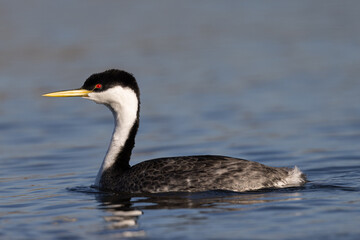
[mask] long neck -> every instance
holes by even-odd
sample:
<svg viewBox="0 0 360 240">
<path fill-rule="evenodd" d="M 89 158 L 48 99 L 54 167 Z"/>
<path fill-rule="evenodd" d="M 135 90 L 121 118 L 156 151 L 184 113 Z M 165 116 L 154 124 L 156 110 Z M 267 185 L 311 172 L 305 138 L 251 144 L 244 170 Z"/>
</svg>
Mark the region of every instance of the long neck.
<svg viewBox="0 0 360 240">
<path fill-rule="evenodd" d="M 125 171 L 130 168 L 129 162 L 130 160 L 132 150 L 135 144 L 135 137 L 138 129 L 139 123 L 139 103 L 136 107 L 118 104 L 114 106 L 108 106 L 112 112 L 114 117 L 115 122 L 115 126 L 110 145 L 108 149 L 107 153 L 100 168 L 95 182 L 95 186 L 99 187 L 103 187 L 102 181 L 110 182 L 114 181 L 112 179 L 117 177 Z"/>
</svg>

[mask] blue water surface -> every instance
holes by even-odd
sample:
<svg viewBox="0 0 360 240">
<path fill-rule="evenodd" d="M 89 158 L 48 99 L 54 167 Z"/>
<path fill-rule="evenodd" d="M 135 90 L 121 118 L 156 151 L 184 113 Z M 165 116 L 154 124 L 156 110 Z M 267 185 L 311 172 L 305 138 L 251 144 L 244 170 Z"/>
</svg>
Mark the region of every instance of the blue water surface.
<svg viewBox="0 0 360 240">
<path fill-rule="evenodd" d="M 4 1 L 0 2 L 0 239 L 304 239 L 360 239 L 360 27 L 360 3 L 356 1 L 155 1 Z M 203 154 L 216 154 L 244 158 L 272 166 L 299 167 L 311 181 L 301 188 L 273 189 L 242 193 L 215 191 L 196 193 L 172 193 L 129 195 L 101 192 L 91 187 L 109 143 L 113 122 L 111 113 L 104 107 L 82 99 L 51 99 L 40 96 L 46 92 L 80 87 L 89 74 L 119 67 L 131 72 L 138 80 L 141 91 L 141 123 L 131 164 L 158 157 Z"/>
</svg>

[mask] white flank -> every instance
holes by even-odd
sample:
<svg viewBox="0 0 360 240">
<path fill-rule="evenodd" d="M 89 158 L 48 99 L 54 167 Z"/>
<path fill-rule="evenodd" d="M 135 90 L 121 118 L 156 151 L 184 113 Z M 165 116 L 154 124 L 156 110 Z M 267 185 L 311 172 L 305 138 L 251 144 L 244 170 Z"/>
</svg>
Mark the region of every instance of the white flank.
<svg viewBox="0 0 360 240">
<path fill-rule="evenodd" d="M 295 166 L 289 173 L 289 175 L 284 179 L 283 180 L 276 183 L 275 186 L 281 188 L 289 187 L 293 187 L 302 186 L 306 182 L 302 176 L 303 174 L 298 167 Z"/>
<path fill-rule="evenodd" d="M 304 184 L 306 182 L 302 176 L 303 174 L 297 166 L 295 166 L 293 170 L 289 173 L 289 175 L 286 179 L 287 185 L 286 183 L 286 187 L 296 186 L 300 186 Z"/>
<path fill-rule="evenodd" d="M 120 86 L 117 86 L 103 92 L 97 92 L 89 93 L 87 98 L 94 101 L 99 104 L 103 104 L 109 107 L 113 114 L 115 122 L 115 126 L 110 145 L 108 149 L 107 153 L 100 168 L 95 182 L 95 186 L 100 187 L 100 180 L 102 175 L 104 171 L 113 165 L 116 157 L 123 147 L 128 137 L 130 131 L 135 122 L 137 117 L 138 105 L 138 101 L 137 97 L 135 93 L 132 89 L 128 88 L 124 88 Z"/>
</svg>

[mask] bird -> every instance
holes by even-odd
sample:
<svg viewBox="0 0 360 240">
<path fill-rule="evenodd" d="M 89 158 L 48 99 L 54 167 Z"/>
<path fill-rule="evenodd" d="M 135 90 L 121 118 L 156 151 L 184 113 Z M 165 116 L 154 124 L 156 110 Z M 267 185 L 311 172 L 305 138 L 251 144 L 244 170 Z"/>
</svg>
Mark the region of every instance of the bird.
<svg viewBox="0 0 360 240">
<path fill-rule="evenodd" d="M 254 191 L 262 189 L 297 187 L 303 186 L 307 181 L 306 176 L 296 166 L 292 168 L 282 167 L 272 167 L 256 162 L 243 159 L 217 155 L 204 155 L 165 157 L 144 161 L 132 166 L 129 164 L 139 125 L 140 99 L 140 92 L 137 81 L 133 75 L 123 70 L 111 69 L 103 72 L 93 74 L 88 77 L 81 88 L 48 93 L 43 95 L 47 97 L 80 97 L 91 100 L 98 104 L 102 104 L 109 108 L 113 115 L 115 125 L 110 144 L 97 175 L 94 186 L 100 190 L 120 193 L 155 193 L 178 192 L 200 192 L 216 190 L 238 192 Z"/>
</svg>

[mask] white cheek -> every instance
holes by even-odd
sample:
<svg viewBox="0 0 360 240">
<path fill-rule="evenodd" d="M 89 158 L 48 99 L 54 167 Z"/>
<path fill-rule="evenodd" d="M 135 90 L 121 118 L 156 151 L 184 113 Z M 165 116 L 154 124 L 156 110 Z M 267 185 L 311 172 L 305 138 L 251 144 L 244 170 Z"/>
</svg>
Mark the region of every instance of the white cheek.
<svg viewBox="0 0 360 240">
<path fill-rule="evenodd" d="M 93 101 L 99 104 L 106 104 L 107 102 L 106 94 L 103 94 L 104 92 L 100 93 L 90 93 L 89 92 L 88 97 L 83 97 L 85 98 Z"/>
<path fill-rule="evenodd" d="M 115 110 L 119 110 L 121 109 L 117 109 L 120 103 L 120 105 L 126 108 L 137 108 L 138 101 L 135 92 L 129 88 L 124 88 L 120 86 L 117 86 L 102 92 L 93 92 L 88 94 L 88 97 L 83 97 L 85 98 L 93 101 L 100 104 L 104 104 L 112 106 Z"/>
</svg>

